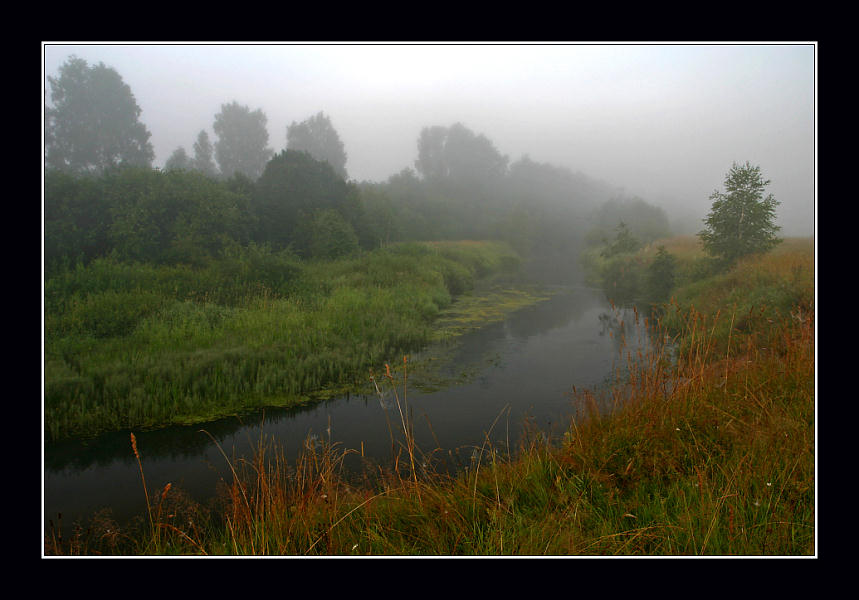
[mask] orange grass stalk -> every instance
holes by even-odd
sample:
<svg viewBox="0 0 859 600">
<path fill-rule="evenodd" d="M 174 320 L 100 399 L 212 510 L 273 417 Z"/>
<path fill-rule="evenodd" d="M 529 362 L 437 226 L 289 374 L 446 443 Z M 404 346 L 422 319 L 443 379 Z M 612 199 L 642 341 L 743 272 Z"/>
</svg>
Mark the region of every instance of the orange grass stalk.
<svg viewBox="0 0 859 600">
<path fill-rule="evenodd" d="M 152 518 L 151 507 L 144 475 L 142 467 L 142 463 L 139 454 L 135 435 L 131 432 L 130 436 L 132 448 L 139 467 L 146 501 L 148 517 L 149 518 L 150 526 L 154 528 Z"/>
</svg>

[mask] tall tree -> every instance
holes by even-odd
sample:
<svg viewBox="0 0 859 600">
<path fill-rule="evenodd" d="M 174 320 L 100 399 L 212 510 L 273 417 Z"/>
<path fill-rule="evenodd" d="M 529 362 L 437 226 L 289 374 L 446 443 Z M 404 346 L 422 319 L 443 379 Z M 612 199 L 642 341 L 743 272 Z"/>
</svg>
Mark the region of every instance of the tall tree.
<svg viewBox="0 0 859 600">
<path fill-rule="evenodd" d="M 724 191 L 715 190 L 711 195 L 712 209 L 704 221 L 706 226 L 698 235 L 702 242 L 705 250 L 708 254 L 729 264 L 746 255 L 767 252 L 781 241 L 775 236 L 780 227 L 775 225 L 775 207 L 779 204 L 772 194 L 764 195 L 765 188 L 772 182 L 763 179 L 760 166 L 752 166 L 748 161 L 743 165 L 733 164 L 724 181 Z"/>
<path fill-rule="evenodd" d="M 422 129 L 418 141 L 418 158 L 415 162 L 416 170 L 428 181 L 436 181 L 445 178 L 448 173 L 444 151 L 447 132 L 447 127 L 433 126 Z"/>
<path fill-rule="evenodd" d="M 345 180 L 349 178 L 346 168 L 347 156 L 341 139 L 331 123 L 330 118 L 320 112 L 300 123 L 293 122 L 287 129 L 287 149 L 307 152 L 315 159 L 328 162 L 337 174 Z"/>
<path fill-rule="evenodd" d="M 139 121 L 141 111 L 130 88 L 114 69 L 101 63 L 91 67 L 84 60 L 72 55 L 60 68 L 58 77 L 48 76 L 53 106 L 45 106 L 45 158 L 47 167 L 75 173 L 99 173 L 110 167 L 122 165 L 151 166 L 155 153 L 149 140 L 151 135 L 144 124 Z"/>
<path fill-rule="evenodd" d="M 274 153 L 268 146 L 267 118 L 260 108 L 252 112 L 249 107 L 240 105 L 236 101 L 221 106 L 221 110 L 215 117 L 213 128 L 218 139 L 214 146 L 216 159 L 223 177 L 230 177 L 239 172 L 254 181 L 260 176 Z"/>
<path fill-rule="evenodd" d="M 329 163 L 316 160 L 304 151 L 284 150 L 273 158 L 266 166 L 264 173 L 255 184 L 253 192 L 253 208 L 259 219 L 256 240 L 261 243 L 270 243 L 274 249 L 284 248 L 292 244 L 299 253 L 307 255 L 310 251 L 310 226 L 319 211 L 331 209 L 339 213 L 357 232 L 361 227 L 362 209 L 359 195 L 353 185 L 338 177 Z"/>
<path fill-rule="evenodd" d="M 184 147 L 180 146 L 172 153 L 165 163 L 164 171 L 181 170 L 191 170 L 191 162 Z"/>
<path fill-rule="evenodd" d="M 217 168 L 214 161 L 213 156 L 214 151 L 207 132 L 205 130 L 201 130 L 193 146 L 194 154 L 192 165 L 193 169 L 197 170 L 210 177 L 215 177 L 217 174 Z"/>
<path fill-rule="evenodd" d="M 414 164 L 425 180 L 435 183 L 445 181 L 449 183 L 473 185 L 486 183 L 498 179 L 507 172 L 508 157 L 501 154 L 487 137 L 481 134 L 476 134 L 459 122 L 447 128 L 438 126 L 423 128 L 418 141 L 418 158 Z"/>
</svg>

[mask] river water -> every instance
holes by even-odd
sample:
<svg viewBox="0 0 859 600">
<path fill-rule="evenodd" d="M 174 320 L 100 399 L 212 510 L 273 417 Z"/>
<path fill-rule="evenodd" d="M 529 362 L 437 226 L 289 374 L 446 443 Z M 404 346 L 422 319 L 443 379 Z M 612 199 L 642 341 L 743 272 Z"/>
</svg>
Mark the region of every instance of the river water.
<svg viewBox="0 0 859 600">
<path fill-rule="evenodd" d="M 422 389 L 410 380 L 406 398 L 398 387 L 400 403 L 408 402 L 417 446 L 451 469 L 465 465 L 487 440 L 496 448 L 515 448 L 527 420 L 548 437 L 561 433 L 582 411 L 570 392 L 605 385 L 621 362 L 621 338 L 629 346 L 649 344 L 643 324 L 637 325 L 631 310 L 612 308 L 601 291 L 578 285 L 555 286 L 556 293 L 550 299 L 510 314 L 506 319 L 462 336 L 453 347 L 446 349 L 442 372 L 457 382 L 441 389 Z M 148 489 L 161 489 L 169 482 L 203 503 L 214 495 L 219 480 L 232 481 L 227 459 L 250 454 L 261 437 L 276 443 L 289 461 L 310 441 L 326 441 L 383 464 L 392 458 L 391 427 L 399 440 L 403 437 L 396 400 L 389 383 L 383 381 L 383 396 L 373 393 L 340 397 L 292 409 L 272 409 L 198 425 L 134 432 Z M 140 469 L 131 448 L 129 431 L 120 431 L 85 441 L 69 441 L 44 446 L 43 518 L 57 523 L 60 512 L 64 529 L 75 520 L 86 521 L 98 510 L 107 508 L 118 522 L 146 513 Z"/>
</svg>

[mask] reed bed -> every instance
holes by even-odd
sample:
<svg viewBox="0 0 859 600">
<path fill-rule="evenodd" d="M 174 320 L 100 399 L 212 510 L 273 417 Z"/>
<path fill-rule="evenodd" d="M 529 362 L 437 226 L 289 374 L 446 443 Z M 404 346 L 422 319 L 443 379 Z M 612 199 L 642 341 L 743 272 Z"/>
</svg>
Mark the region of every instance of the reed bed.
<svg viewBox="0 0 859 600">
<path fill-rule="evenodd" d="M 305 262 L 255 249 L 201 269 L 120 263 L 106 259 L 62 272 L 45 282 L 45 436 L 51 440 L 124 428 L 154 427 L 174 423 L 201 421 L 263 406 L 305 401 L 308 395 L 332 388 L 345 388 L 363 381 L 367 369 L 430 342 L 434 318 L 480 276 L 516 265 L 517 257 L 504 245 L 487 242 L 441 252 L 427 244 L 402 245 L 345 260 Z"/>
</svg>

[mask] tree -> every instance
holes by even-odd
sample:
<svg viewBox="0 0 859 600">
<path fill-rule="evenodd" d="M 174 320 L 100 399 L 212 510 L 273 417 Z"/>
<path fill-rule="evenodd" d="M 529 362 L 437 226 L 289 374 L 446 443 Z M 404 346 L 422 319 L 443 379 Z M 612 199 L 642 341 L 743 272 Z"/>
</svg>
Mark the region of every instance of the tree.
<svg viewBox="0 0 859 600">
<path fill-rule="evenodd" d="M 80 260 L 86 263 L 94 258 L 107 254 L 110 248 L 108 233 L 110 225 L 110 211 L 105 196 L 101 178 L 93 175 L 76 175 L 63 171 L 53 169 L 46 171 L 44 179 L 44 258 L 46 270 L 52 270 L 62 265 Z"/>
<path fill-rule="evenodd" d="M 482 134 L 476 134 L 459 122 L 447 128 L 438 126 L 424 128 L 421 132 L 418 141 L 418 158 L 415 162 L 415 167 L 425 180 L 433 183 L 444 182 L 469 185 L 484 184 L 502 176 L 507 173 L 508 157 L 500 154 L 490 140 Z"/>
<path fill-rule="evenodd" d="M 346 169 L 347 155 L 344 146 L 330 120 L 322 111 L 300 123 L 293 122 L 287 129 L 287 149 L 307 152 L 314 158 L 321 161 L 327 161 L 338 175 L 345 180 L 349 178 Z"/>
<path fill-rule="evenodd" d="M 325 209 L 315 213 L 306 225 L 307 246 L 309 255 L 315 258 L 321 258 L 330 259 L 353 255 L 359 251 L 359 241 L 353 227 L 335 209 Z"/>
<path fill-rule="evenodd" d="M 166 172 L 130 168 L 110 173 L 103 178 L 103 202 L 108 206 L 111 218 L 108 235 L 113 251 L 122 259 L 163 263 L 181 263 L 202 264 L 208 259 L 219 255 L 223 249 L 237 243 L 246 243 L 251 220 L 249 199 L 229 190 L 225 182 L 213 180 L 195 171 L 176 171 Z"/>
<path fill-rule="evenodd" d="M 267 118 L 260 108 L 252 112 L 249 107 L 240 105 L 236 101 L 221 106 L 221 110 L 215 117 L 213 128 L 218 139 L 215 145 L 215 156 L 223 177 L 231 177 L 236 171 L 254 180 L 261 175 L 266 165 L 273 155 L 273 151 L 268 146 Z"/>
<path fill-rule="evenodd" d="M 194 155 L 192 165 L 193 169 L 197 170 L 210 177 L 215 177 L 217 174 L 217 169 L 213 157 L 213 148 L 206 130 L 201 130 L 193 147 Z"/>
<path fill-rule="evenodd" d="M 48 77 L 53 106 L 45 108 L 45 159 L 47 167 L 75 173 L 99 173 L 111 167 L 125 165 L 149 167 L 155 155 L 149 139 L 151 135 L 144 124 L 139 121 L 141 111 L 129 87 L 114 69 L 101 63 L 90 67 L 85 60 L 72 56 L 59 68 L 59 77 Z"/>
<path fill-rule="evenodd" d="M 445 178 L 448 173 L 444 152 L 445 141 L 447 134 L 447 128 L 440 126 L 422 128 L 418 141 L 418 158 L 415 162 L 415 167 L 426 181 L 435 181 Z"/>
<path fill-rule="evenodd" d="M 165 163 L 164 171 L 181 170 L 191 170 L 191 162 L 183 146 L 179 146 L 170 156 Z"/>
<path fill-rule="evenodd" d="M 706 252 L 726 264 L 732 264 L 741 257 L 757 253 L 765 253 L 774 247 L 781 241 L 775 235 L 780 228 L 774 224 L 775 214 L 775 207 L 779 204 L 771 194 L 764 196 L 764 190 L 771 182 L 762 178 L 760 167 L 751 165 L 748 161 L 743 165 L 733 164 L 724 181 L 725 193 L 717 190 L 711 194 L 712 206 L 711 211 L 705 220 L 706 227 L 698 235 Z"/>
<path fill-rule="evenodd" d="M 297 252 L 307 256 L 311 252 L 307 228 L 313 221 L 317 212 L 328 209 L 336 210 L 343 218 L 360 236 L 360 225 L 362 214 L 359 195 L 356 189 L 337 175 L 329 163 L 317 160 L 305 152 L 286 150 L 278 154 L 267 164 L 264 172 L 254 185 L 253 198 L 253 209 L 259 220 L 255 241 L 271 244 L 273 249 L 277 250 L 293 245 Z"/>
<path fill-rule="evenodd" d="M 659 246 L 655 257 L 648 267 L 646 277 L 646 293 L 649 301 L 654 304 L 666 302 L 669 299 L 675 283 L 677 263 L 675 257 L 668 252 L 664 246 Z"/>
<path fill-rule="evenodd" d="M 641 247 L 641 243 L 636 237 L 632 235 L 625 223 L 622 220 L 616 228 L 616 233 L 614 241 L 610 243 L 606 242 L 606 246 L 600 253 L 603 258 L 610 258 L 622 254 L 632 253 L 636 251 Z"/>
</svg>

